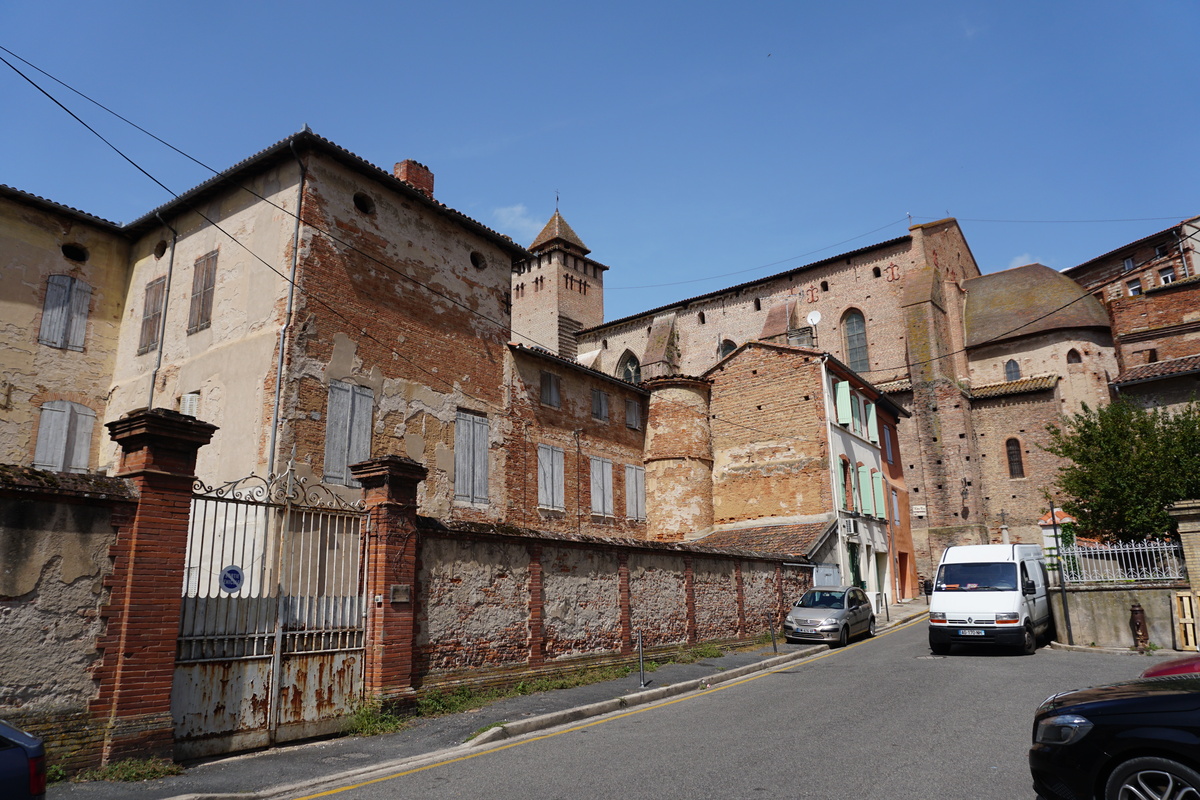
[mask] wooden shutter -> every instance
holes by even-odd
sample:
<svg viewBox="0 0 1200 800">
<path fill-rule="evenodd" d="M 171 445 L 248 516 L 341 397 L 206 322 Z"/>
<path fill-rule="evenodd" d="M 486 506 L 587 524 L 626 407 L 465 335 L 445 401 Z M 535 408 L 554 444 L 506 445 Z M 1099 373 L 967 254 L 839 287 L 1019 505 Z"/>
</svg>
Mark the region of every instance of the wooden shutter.
<svg viewBox="0 0 1200 800">
<path fill-rule="evenodd" d="M 835 384 L 835 390 L 837 423 L 840 425 L 849 425 L 852 420 L 850 386 L 847 381 L 837 381 Z"/>
<path fill-rule="evenodd" d="M 645 507 L 644 468 L 631 465 L 625 465 L 625 485 L 626 515 L 627 519 L 640 520 L 645 519 Z"/>
<path fill-rule="evenodd" d="M 67 345 L 67 330 L 69 325 L 70 299 L 72 278 L 65 275 L 52 275 L 47 278 L 47 285 L 39 334 L 39 343 L 62 349 Z"/>
<path fill-rule="evenodd" d="M 70 421 L 70 404 L 65 401 L 49 401 L 41 406 L 37 441 L 34 460 L 34 468 L 58 472 L 64 470 L 67 437 Z"/>
<path fill-rule="evenodd" d="M 559 448 L 551 448 L 553 461 L 552 467 L 554 482 L 554 508 L 559 509 L 565 509 L 564 463 L 564 451 Z"/>
<path fill-rule="evenodd" d="M 155 348 L 159 343 L 159 333 L 161 325 L 162 309 L 165 293 L 165 277 L 160 277 L 147 284 L 145 294 L 142 324 L 140 334 L 138 354 L 143 354 Z"/>
<path fill-rule="evenodd" d="M 552 455 L 552 448 L 546 445 L 538 445 L 538 507 L 549 508 L 553 506 Z"/>
<path fill-rule="evenodd" d="M 871 476 L 874 499 L 874 515 L 881 519 L 887 520 L 887 509 L 884 490 L 882 473 L 877 472 L 873 472 Z"/>
<path fill-rule="evenodd" d="M 858 483 L 861 514 L 862 513 L 867 516 L 874 516 L 874 498 L 870 470 L 866 465 L 858 467 Z"/>
<path fill-rule="evenodd" d="M 848 510 L 847 501 L 846 482 L 847 472 L 845 468 L 845 463 L 839 460 L 835 473 L 838 494 L 837 507 Z"/>
<path fill-rule="evenodd" d="M 875 444 L 879 444 L 879 437 L 877 413 L 876 404 L 867 402 L 867 434 L 869 441 Z"/>
<path fill-rule="evenodd" d="M 345 484 L 348 474 L 346 467 L 349 442 L 349 421 L 351 410 L 351 385 L 336 381 L 330 381 L 326 417 L 326 435 L 323 479 L 327 482 Z"/>
<path fill-rule="evenodd" d="M 209 327 L 211 320 L 217 260 L 217 252 L 215 251 L 202 257 L 195 262 L 189 317 L 188 334 Z"/>
<path fill-rule="evenodd" d="M 351 477 L 348 465 L 363 462 L 370 458 L 373 408 L 373 391 L 368 387 L 351 385 L 351 405 L 346 456 L 346 485 L 360 487 L 359 482 Z"/>
<path fill-rule="evenodd" d="M 487 416 L 472 416 L 473 432 L 473 449 L 474 455 L 472 468 L 473 490 L 473 501 L 481 503 L 488 501 L 488 488 L 489 426 Z"/>
<path fill-rule="evenodd" d="M 640 404 L 635 400 L 626 399 L 626 426 L 636 430 L 641 428 L 640 411 Z"/>
<path fill-rule="evenodd" d="M 91 293 L 91 285 L 79 280 L 75 280 L 72 285 L 69 318 L 66 333 L 66 348 L 75 351 L 83 351 L 85 342 L 87 318 L 90 305 Z"/>
<path fill-rule="evenodd" d="M 603 479 L 603 459 L 596 457 L 590 457 L 590 480 L 591 502 L 591 510 L 593 514 L 604 514 Z"/>
<path fill-rule="evenodd" d="M 473 446 L 473 426 L 471 422 L 470 415 L 459 412 L 456 419 L 454 464 L 455 468 L 455 500 L 467 502 L 472 500 L 473 483 L 472 474 Z"/>
<path fill-rule="evenodd" d="M 76 473 L 84 473 L 88 472 L 88 466 L 94 418 L 94 412 L 83 406 L 71 403 L 70 416 L 66 446 L 64 453 L 64 467 L 65 471 Z"/>
</svg>

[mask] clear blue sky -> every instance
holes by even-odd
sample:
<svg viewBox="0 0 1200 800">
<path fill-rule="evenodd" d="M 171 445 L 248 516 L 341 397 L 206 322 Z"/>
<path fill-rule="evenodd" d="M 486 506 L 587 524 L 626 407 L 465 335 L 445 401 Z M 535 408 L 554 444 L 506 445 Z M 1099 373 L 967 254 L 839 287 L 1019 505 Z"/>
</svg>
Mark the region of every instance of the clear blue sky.
<svg viewBox="0 0 1200 800">
<path fill-rule="evenodd" d="M 1200 5 L 1193 0 L 1142 2 L 696 3 L 356 2 L 44 2 L 0 4 L 0 44 L 206 163 L 221 170 L 307 125 L 383 169 L 409 157 L 435 171 L 437 199 L 528 245 L 556 205 L 600 261 L 608 265 L 606 309 L 609 320 L 904 234 L 909 223 L 958 216 L 981 269 L 989 272 L 1037 260 L 1060 270 L 1200 213 L 1198 186 Z M 0 182 L 120 222 L 132 221 L 170 197 L 7 67 L 0 63 Z M 210 175 L 23 65 L 15 63 L 176 193 Z"/>
</svg>

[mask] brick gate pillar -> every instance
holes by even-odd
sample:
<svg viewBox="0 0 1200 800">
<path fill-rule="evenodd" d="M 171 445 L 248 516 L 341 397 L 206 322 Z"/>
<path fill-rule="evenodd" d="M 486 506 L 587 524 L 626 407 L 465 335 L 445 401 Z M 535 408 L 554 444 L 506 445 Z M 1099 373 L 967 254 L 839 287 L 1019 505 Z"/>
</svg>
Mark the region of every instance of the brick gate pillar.
<svg viewBox="0 0 1200 800">
<path fill-rule="evenodd" d="M 101 757 L 103 763 L 128 757 L 172 756 L 174 738 L 171 701 L 190 511 L 197 451 L 209 442 L 218 427 L 166 409 L 143 409 L 106 424 L 111 438 L 123 449 L 116 477 L 126 478 L 135 488 L 139 499 L 130 524 L 121 526 L 110 551 L 114 569 L 105 582 L 110 597 L 101 614 L 107 624 L 98 644 L 101 655 L 96 675 L 100 690 L 90 706 L 94 716 L 108 721 Z"/>
<path fill-rule="evenodd" d="M 1178 501 L 1168 509 L 1168 513 L 1178 522 L 1178 532 L 1189 579 L 1193 591 L 1200 590 L 1200 499 Z"/>
<path fill-rule="evenodd" d="M 370 605 L 366 633 L 365 689 L 368 695 L 377 697 L 390 705 L 406 706 L 414 700 L 413 680 L 415 633 L 417 536 L 416 531 L 417 487 L 427 474 L 427 469 L 415 461 L 397 456 L 385 456 L 349 466 L 353 476 L 361 484 L 370 521 L 367 549 L 367 597 Z"/>
</svg>

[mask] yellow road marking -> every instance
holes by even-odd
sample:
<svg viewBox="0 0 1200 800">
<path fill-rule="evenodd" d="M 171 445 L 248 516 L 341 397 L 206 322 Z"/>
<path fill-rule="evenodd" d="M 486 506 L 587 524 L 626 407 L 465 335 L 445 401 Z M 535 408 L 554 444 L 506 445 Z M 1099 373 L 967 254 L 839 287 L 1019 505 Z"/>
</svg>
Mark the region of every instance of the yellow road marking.
<svg viewBox="0 0 1200 800">
<path fill-rule="evenodd" d="M 700 697 L 757 680 L 798 666 L 820 660 L 910 627 L 924 621 L 924 615 L 877 635 L 871 639 L 863 639 L 851 645 L 793 662 L 772 670 L 760 672 L 742 679 L 723 683 L 717 687 L 683 695 L 674 699 L 648 705 L 617 714 L 607 715 L 590 722 L 513 742 L 466 755 L 444 760 L 350 785 L 296 798 L 293 800 L 312 800 L 333 795 L 475 758 L 562 735 Z"/>
</svg>

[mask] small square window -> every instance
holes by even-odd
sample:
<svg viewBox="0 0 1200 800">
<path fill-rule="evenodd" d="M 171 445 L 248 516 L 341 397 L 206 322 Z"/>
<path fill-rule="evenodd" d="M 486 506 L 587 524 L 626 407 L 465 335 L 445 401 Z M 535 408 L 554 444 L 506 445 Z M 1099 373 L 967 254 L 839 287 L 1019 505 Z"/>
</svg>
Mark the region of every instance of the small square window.
<svg viewBox="0 0 1200 800">
<path fill-rule="evenodd" d="M 561 408 L 561 401 L 559 375 L 543 371 L 541 374 L 541 389 L 540 398 L 542 405 L 557 408 Z"/>
<path fill-rule="evenodd" d="M 1123 269 L 1125 272 L 1132 271 L 1135 267 L 1134 260 L 1132 257 L 1128 257 L 1123 260 Z"/>
<path fill-rule="evenodd" d="M 1161 258 L 1166 256 L 1168 252 L 1168 247 L 1165 245 L 1157 245 L 1155 248 L 1155 258 Z"/>
<path fill-rule="evenodd" d="M 1135 280 L 1127 282 L 1127 292 L 1129 296 L 1137 296 L 1142 294 L 1142 288 L 1140 280 Z"/>
<path fill-rule="evenodd" d="M 1173 267 L 1168 267 L 1159 270 L 1159 275 L 1161 284 L 1166 285 L 1175 281 L 1175 271 Z"/>
</svg>

